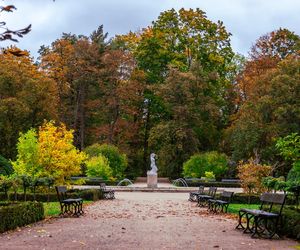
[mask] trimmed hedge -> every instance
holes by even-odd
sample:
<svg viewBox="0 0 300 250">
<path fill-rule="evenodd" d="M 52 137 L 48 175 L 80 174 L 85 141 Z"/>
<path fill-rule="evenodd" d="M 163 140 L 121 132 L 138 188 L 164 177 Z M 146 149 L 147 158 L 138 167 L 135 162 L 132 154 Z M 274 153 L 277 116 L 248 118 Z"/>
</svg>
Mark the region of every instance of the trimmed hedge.
<svg viewBox="0 0 300 250">
<path fill-rule="evenodd" d="M 232 199 L 232 203 L 241 204 L 248 204 L 250 200 L 250 204 L 260 204 L 260 195 L 256 195 L 254 194 L 250 196 L 250 199 L 248 195 L 244 193 L 234 193 L 234 195 Z"/>
<path fill-rule="evenodd" d="M 295 207 L 291 207 L 285 206 L 282 213 L 283 214 L 282 219 L 282 225 L 280 228 L 280 230 L 281 234 L 282 234 L 295 239 L 300 240 L 300 209 L 296 209 Z"/>
<path fill-rule="evenodd" d="M 83 181 L 85 182 L 80 185 L 84 185 L 99 186 L 101 182 L 102 183 L 104 182 L 105 184 L 110 186 L 111 185 L 116 185 L 117 183 L 118 182 L 105 180 L 103 178 L 99 177 L 71 177 L 71 182 L 72 180 L 73 184 L 76 184 L 76 181 Z"/>
<path fill-rule="evenodd" d="M 89 189 L 87 190 L 69 190 L 67 194 L 68 199 L 69 198 L 81 198 L 84 200 L 92 201 L 96 201 L 103 198 L 103 196 L 101 190 L 95 189 Z M 46 193 L 36 193 L 35 195 L 36 201 L 43 202 L 47 202 L 48 200 L 48 194 Z M 58 201 L 56 193 L 49 193 L 49 202 L 54 202 Z M 26 200 L 29 201 L 34 201 L 34 197 L 33 193 L 27 193 L 26 196 Z M 17 201 L 24 201 L 24 194 L 22 193 L 17 193 Z M 9 193 L 9 200 L 11 201 L 15 201 L 15 197 L 14 193 Z M 6 198 L 5 193 L 1 192 L 0 193 L 0 200 L 6 200 Z"/>
<path fill-rule="evenodd" d="M 248 194 L 244 193 L 234 193 L 234 195 L 232 199 L 232 203 L 237 204 L 248 204 L 249 200 L 249 198 Z M 252 194 L 250 197 L 250 204 L 261 204 L 260 199 L 260 195 L 258 194 Z M 295 200 L 293 196 L 289 194 L 286 199 L 285 205 L 295 205 Z M 218 192 L 216 195 L 216 198 L 220 197 L 220 195 Z"/>
<path fill-rule="evenodd" d="M 43 203 L 39 202 L 25 202 L 17 203 L 19 202 L 15 203 L 0 203 L 0 233 L 17 228 L 18 227 L 33 223 L 38 221 L 44 219 L 44 210 Z"/>
<path fill-rule="evenodd" d="M 235 188 L 239 188 L 241 187 L 240 183 L 223 182 L 211 182 L 195 181 L 187 181 L 188 186 L 191 187 L 197 187 L 201 186 L 208 187 L 212 186 L 217 187 L 226 187 L 231 188 L 229 187 Z"/>
</svg>

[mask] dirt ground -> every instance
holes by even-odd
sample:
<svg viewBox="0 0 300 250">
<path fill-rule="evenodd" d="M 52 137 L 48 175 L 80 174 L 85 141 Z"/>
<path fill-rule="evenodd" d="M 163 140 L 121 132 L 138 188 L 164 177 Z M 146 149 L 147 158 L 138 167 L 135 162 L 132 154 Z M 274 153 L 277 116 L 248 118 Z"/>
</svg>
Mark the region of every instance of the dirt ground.
<svg viewBox="0 0 300 250">
<path fill-rule="evenodd" d="M 116 200 L 101 200 L 85 208 L 85 215 L 79 218 L 59 218 L 47 220 L 18 230 L 0 235 L 0 249 L 85 249 L 185 249 L 248 249 L 295 249 L 297 242 L 290 240 L 270 240 L 254 239 L 235 229 L 236 219 L 229 216 L 209 214 L 203 209 L 196 207 L 196 203 L 187 202 L 188 194 L 184 193 L 163 193 L 121 192 L 116 194 Z"/>
</svg>

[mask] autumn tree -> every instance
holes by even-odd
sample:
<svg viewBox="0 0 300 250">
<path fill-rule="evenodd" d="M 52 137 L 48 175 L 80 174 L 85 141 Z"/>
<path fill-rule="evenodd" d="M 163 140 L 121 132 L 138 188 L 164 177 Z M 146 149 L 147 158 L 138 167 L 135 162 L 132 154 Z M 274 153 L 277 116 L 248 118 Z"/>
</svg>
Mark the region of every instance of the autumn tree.
<svg viewBox="0 0 300 250">
<path fill-rule="evenodd" d="M 258 82 L 257 78 L 266 73 L 270 70 L 275 69 L 280 61 L 290 56 L 299 55 L 300 45 L 300 37 L 296 34 L 286 29 L 281 29 L 281 28 L 260 37 L 252 47 L 249 56 L 249 60 L 246 62 L 244 70 L 239 74 L 237 79 L 238 83 L 237 87 L 237 91 L 239 95 L 239 103 L 243 104 L 242 103 L 247 100 L 253 95 L 253 91 L 258 87 Z"/>
<path fill-rule="evenodd" d="M 247 193 L 250 195 L 254 193 L 258 193 L 259 194 L 266 190 L 262 183 L 263 179 L 271 174 L 272 168 L 271 166 L 263 165 L 259 164 L 252 159 L 250 159 L 249 162 L 245 163 L 241 163 L 238 167 L 238 176 L 241 181 L 241 185 L 245 193 Z"/>
<path fill-rule="evenodd" d="M 120 49 L 108 49 L 103 56 L 103 70 L 99 82 L 103 95 L 101 98 L 94 102 L 98 111 L 94 112 L 94 116 L 97 116 L 100 122 L 95 124 L 94 125 L 93 130 L 102 143 L 114 144 L 131 156 L 132 161 L 139 161 L 137 156 L 143 139 L 141 135 L 141 131 L 143 119 L 144 93 L 145 87 L 145 76 L 143 72 L 139 70 L 137 70 L 134 59 L 131 54 Z"/>
<path fill-rule="evenodd" d="M 0 52 L 0 139 L 1 146 L 0 153 L 7 158 L 14 158 L 16 153 L 15 146 L 20 132 L 24 132 L 32 127 L 36 127 L 42 124 L 44 119 L 56 119 L 56 110 L 58 102 L 57 93 L 57 86 L 55 82 L 46 75 L 44 71 L 39 70 L 36 65 L 34 65 L 28 54 L 21 57 L 16 56 L 10 53 L 6 53 L 6 49 Z"/>
<path fill-rule="evenodd" d="M 40 66 L 48 72 L 49 76 L 57 82 L 59 98 L 59 109 L 58 111 L 60 120 L 75 131 L 75 145 L 79 148 L 84 148 L 86 142 L 90 140 L 88 133 L 89 129 L 88 122 L 93 111 L 94 102 L 102 95 L 99 83 L 99 77 L 102 66 L 102 61 L 101 57 L 103 52 L 103 48 L 107 34 L 103 33 L 103 29 L 101 25 L 90 37 L 79 36 L 68 34 L 64 34 L 62 38 L 52 43 L 51 47 L 42 47 L 40 51 L 41 57 L 41 62 Z"/>
<path fill-rule="evenodd" d="M 56 184 L 63 184 L 69 181 L 71 176 L 80 174 L 81 170 L 80 164 L 86 159 L 86 155 L 75 148 L 73 144 L 73 130 L 67 130 L 64 124 L 57 126 L 54 125 L 54 121 L 42 124 L 37 133 L 33 128 L 26 133 L 21 135 L 17 146 L 18 150 L 17 160 L 12 164 L 17 175 L 21 175 L 25 174 L 32 177 L 54 177 Z"/>
<path fill-rule="evenodd" d="M 299 85 L 300 81 L 299 76 L 299 59 L 295 56 L 290 56 L 279 63 L 276 69 L 269 71 L 257 78 L 255 83 L 257 87 L 253 90 L 252 98 L 246 101 L 241 107 L 238 113 L 234 116 L 234 120 L 232 124 L 227 130 L 232 149 L 233 149 L 233 155 L 236 160 L 243 159 L 256 155 L 263 161 L 270 162 L 274 164 L 278 161 L 275 147 L 275 142 L 276 138 L 295 132 L 300 132 L 299 99 Z M 281 175 L 287 174 L 288 169 L 277 169 Z"/>
</svg>

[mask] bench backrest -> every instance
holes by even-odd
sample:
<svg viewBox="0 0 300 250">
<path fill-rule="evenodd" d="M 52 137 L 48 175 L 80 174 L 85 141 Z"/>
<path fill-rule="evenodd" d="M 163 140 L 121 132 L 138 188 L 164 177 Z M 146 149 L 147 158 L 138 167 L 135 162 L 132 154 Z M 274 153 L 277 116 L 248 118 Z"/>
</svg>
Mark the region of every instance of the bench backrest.
<svg viewBox="0 0 300 250">
<path fill-rule="evenodd" d="M 106 191 L 106 184 L 103 182 L 101 182 L 100 185 L 100 190 L 105 191 Z"/>
<path fill-rule="evenodd" d="M 57 194 L 59 202 L 61 202 L 67 198 L 66 193 L 67 193 L 67 189 L 66 186 L 55 186 L 55 187 Z"/>
<path fill-rule="evenodd" d="M 231 200 L 234 194 L 234 192 L 224 191 L 223 191 L 221 195 L 221 199 L 227 201 L 227 202 L 231 202 Z"/>
<path fill-rule="evenodd" d="M 286 196 L 286 194 L 274 193 L 263 193 L 260 198 L 261 202 L 261 206 L 260 208 L 261 210 L 265 210 L 271 212 L 274 204 L 280 205 L 279 212 L 280 215 L 281 213 L 285 202 Z"/>
<path fill-rule="evenodd" d="M 199 193 L 200 194 L 204 194 L 204 186 L 199 186 L 198 194 Z"/>
<path fill-rule="evenodd" d="M 209 187 L 208 194 L 210 196 L 215 197 L 215 196 L 217 189 L 216 187 Z"/>
</svg>

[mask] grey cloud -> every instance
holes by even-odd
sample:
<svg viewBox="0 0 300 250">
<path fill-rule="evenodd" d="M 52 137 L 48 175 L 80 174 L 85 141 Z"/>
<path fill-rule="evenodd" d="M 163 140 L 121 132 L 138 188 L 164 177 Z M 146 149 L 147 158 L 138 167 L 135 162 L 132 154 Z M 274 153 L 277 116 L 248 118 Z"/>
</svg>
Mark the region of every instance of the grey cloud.
<svg viewBox="0 0 300 250">
<path fill-rule="evenodd" d="M 130 30 L 135 31 L 146 26 L 150 25 L 152 21 L 156 19 L 161 11 L 167 10 L 173 8 L 178 9 L 182 7 L 187 8 L 199 8 L 205 11 L 209 19 L 215 21 L 219 20 L 223 21 L 228 31 L 232 33 L 232 44 L 235 51 L 246 55 L 252 45 L 258 37 L 264 34 L 280 27 L 287 28 L 300 34 L 300 17 L 298 13 L 300 6 L 300 0 L 185 0 L 73 0 L 57 0 L 54 2 L 51 0 L 16 0 L 12 2 L 17 6 L 18 10 L 14 13 L 1 16 L 1 20 L 7 21 L 9 27 L 21 28 L 30 23 L 33 25 L 32 32 L 20 40 L 18 46 L 23 49 L 28 49 L 37 57 L 37 51 L 42 44 L 49 45 L 53 41 L 61 36 L 62 32 L 71 32 L 71 33 L 88 35 L 100 25 L 103 24 L 105 30 L 110 36 L 127 33 Z M 0 43 L 3 47 L 13 43 L 10 42 Z M 10 4 L 11 2 L 5 0 L 2 4 Z"/>
</svg>

